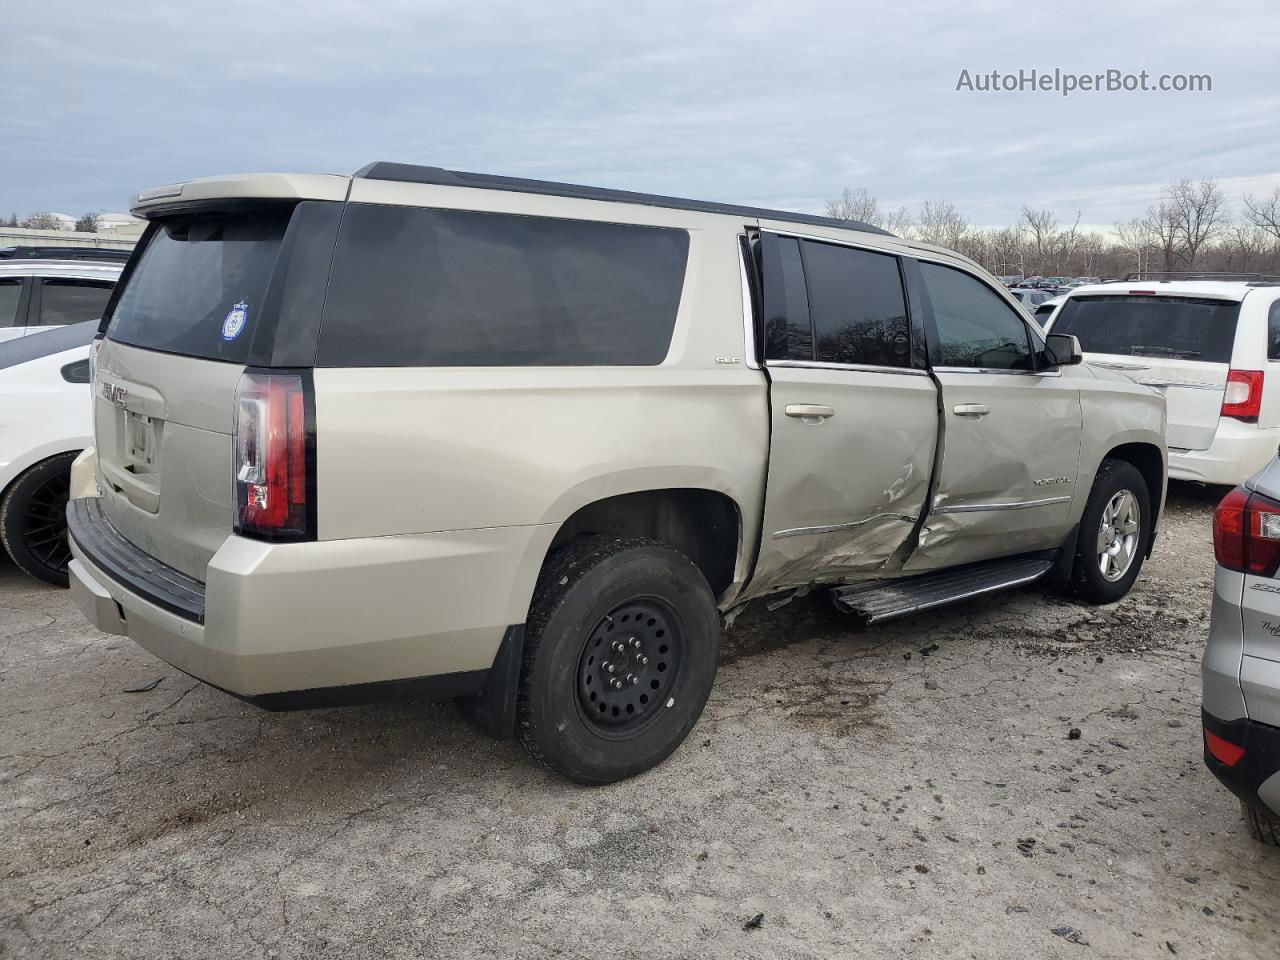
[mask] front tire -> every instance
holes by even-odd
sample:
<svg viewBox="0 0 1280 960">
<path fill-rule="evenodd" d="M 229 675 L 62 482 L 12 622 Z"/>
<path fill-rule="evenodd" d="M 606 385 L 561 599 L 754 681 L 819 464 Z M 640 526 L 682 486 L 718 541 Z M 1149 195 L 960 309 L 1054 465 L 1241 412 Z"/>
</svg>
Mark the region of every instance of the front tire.
<svg viewBox="0 0 1280 960">
<path fill-rule="evenodd" d="M 1096 476 L 1080 523 L 1072 576 L 1073 591 L 1094 605 L 1117 602 L 1130 591 L 1139 574 L 1149 547 L 1152 527 L 1151 498 L 1143 475 L 1129 462 L 1109 459 L 1103 461 Z"/>
<path fill-rule="evenodd" d="M 32 466 L 11 484 L 0 502 L 0 540 L 17 566 L 29 575 L 59 586 L 68 587 L 68 565 L 70 554 L 66 524 L 66 509 L 69 497 L 71 465 L 79 451 L 72 451 L 51 457 Z"/>
<path fill-rule="evenodd" d="M 647 771 L 670 755 L 693 728 L 709 696 L 718 664 L 720 625 L 715 600 L 704 576 L 685 555 L 666 545 L 652 540 L 587 537 L 564 546 L 549 559 L 539 580 L 527 624 L 523 667 L 517 699 L 517 730 L 530 755 L 572 781 L 592 785 L 611 783 Z"/>
</svg>

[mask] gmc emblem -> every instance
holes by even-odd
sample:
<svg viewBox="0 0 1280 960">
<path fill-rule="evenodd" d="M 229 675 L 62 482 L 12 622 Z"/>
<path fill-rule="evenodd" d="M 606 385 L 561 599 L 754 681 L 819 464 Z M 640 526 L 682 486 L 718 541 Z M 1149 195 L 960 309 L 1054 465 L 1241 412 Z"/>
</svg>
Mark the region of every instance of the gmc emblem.
<svg viewBox="0 0 1280 960">
<path fill-rule="evenodd" d="M 127 389 L 119 385 L 103 380 L 102 383 L 102 395 L 105 399 L 114 404 L 123 407 L 128 393 Z"/>
</svg>

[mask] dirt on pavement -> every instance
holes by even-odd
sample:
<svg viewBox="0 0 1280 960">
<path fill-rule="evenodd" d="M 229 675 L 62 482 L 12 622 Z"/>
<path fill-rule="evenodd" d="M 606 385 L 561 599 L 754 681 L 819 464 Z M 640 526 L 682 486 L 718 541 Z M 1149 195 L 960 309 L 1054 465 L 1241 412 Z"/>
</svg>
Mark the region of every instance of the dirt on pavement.
<svg viewBox="0 0 1280 960">
<path fill-rule="evenodd" d="M 1219 492 L 1175 484 L 1157 550 L 1132 595 L 1113 607 L 1091 608 L 1039 589 L 1021 590 L 862 630 L 816 595 L 770 613 L 753 607 L 726 633 L 719 679 L 701 723 L 668 763 L 637 779 L 597 790 L 572 786 L 536 766 L 513 744 L 481 738 L 446 704 L 410 703 L 269 715 L 189 679 L 123 639 L 87 627 L 65 594 L 0 565 L 0 957 L 96 958 L 633 957 L 1275 957 L 1280 954 L 1280 851 L 1249 840 L 1232 797 L 1202 767 L 1198 675 L 1213 579 L 1210 510 Z"/>
</svg>

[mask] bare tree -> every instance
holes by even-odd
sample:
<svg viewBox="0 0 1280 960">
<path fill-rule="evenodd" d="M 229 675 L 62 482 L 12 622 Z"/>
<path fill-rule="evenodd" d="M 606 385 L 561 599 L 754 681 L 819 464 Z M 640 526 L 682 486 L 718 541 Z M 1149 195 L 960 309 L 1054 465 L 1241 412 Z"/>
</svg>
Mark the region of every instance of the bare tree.
<svg viewBox="0 0 1280 960">
<path fill-rule="evenodd" d="M 81 232 L 98 233 L 101 226 L 100 215 L 95 212 L 86 212 L 77 219 L 74 226 L 74 230 Z"/>
<path fill-rule="evenodd" d="M 12 212 L 8 220 L 3 222 L 2 226 L 15 227 L 19 226 L 19 221 L 16 212 Z"/>
<path fill-rule="evenodd" d="M 1115 223 L 1115 232 L 1119 240 L 1118 245 L 1133 271 L 1144 272 L 1151 270 L 1154 256 L 1161 248 L 1162 235 L 1153 227 L 1151 210 L 1146 217 L 1133 219 L 1125 223 Z"/>
<path fill-rule="evenodd" d="M 26 217 L 22 222 L 22 227 L 30 229 L 53 230 L 61 229 L 61 221 L 51 213 L 43 212 L 39 212 Z"/>
<path fill-rule="evenodd" d="M 968 222 L 949 201 L 926 201 L 921 208 L 916 227 L 916 236 L 919 240 L 954 249 L 958 248 L 969 230 Z"/>
<path fill-rule="evenodd" d="M 1280 244 L 1280 187 L 1277 187 L 1267 198 L 1256 198 L 1246 193 L 1243 198 L 1245 221 L 1269 234 L 1275 243 Z"/>
<path fill-rule="evenodd" d="M 914 236 L 915 226 L 914 220 L 906 206 L 900 206 L 895 210 L 891 211 L 884 216 L 883 221 L 879 225 L 890 233 L 900 237 L 907 238 Z"/>
<path fill-rule="evenodd" d="M 1201 180 L 1198 184 L 1183 178 L 1169 187 L 1169 199 L 1175 211 L 1175 229 L 1187 268 L 1194 268 L 1201 249 L 1205 244 L 1221 236 L 1228 227 L 1229 221 L 1225 206 L 1225 197 L 1213 179 Z"/>
<path fill-rule="evenodd" d="M 837 219 L 854 220 L 880 227 L 882 220 L 876 197 L 864 188 L 851 189 L 846 187 L 838 199 L 826 202 L 826 215 Z"/>
</svg>

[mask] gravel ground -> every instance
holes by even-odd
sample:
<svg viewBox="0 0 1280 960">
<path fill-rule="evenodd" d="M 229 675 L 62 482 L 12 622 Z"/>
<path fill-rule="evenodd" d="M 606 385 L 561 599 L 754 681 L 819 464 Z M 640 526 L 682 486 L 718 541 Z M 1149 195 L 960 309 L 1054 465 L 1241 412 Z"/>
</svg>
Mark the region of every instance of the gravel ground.
<svg viewBox="0 0 1280 960">
<path fill-rule="evenodd" d="M 706 714 L 685 745 L 657 771 L 605 789 L 574 788 L 532 765 L 515 746 L 476 736 L 447 704 L 405 704 L 269 715 L 187 679 L 128 642 L 91 631 L 62 593 L 0 569 L 0 957 L 356 958 L 485 956 L 736 957 L 1276 957 L 1280 952 L 1280 851 L 1251 842 L 1231 798 L 1200 762 L 1198 661 L 1207 625 L 1211 581 L 1210 510 L 1217 493 L 1175 485 L 1158 550 L 1131 597 L 1110 608 L 1088 608 L 1030 589 L 860 631 L 815 597 L 773 612 L 748 611 L 725 637 L 725 662 Z"/>
</svg>

